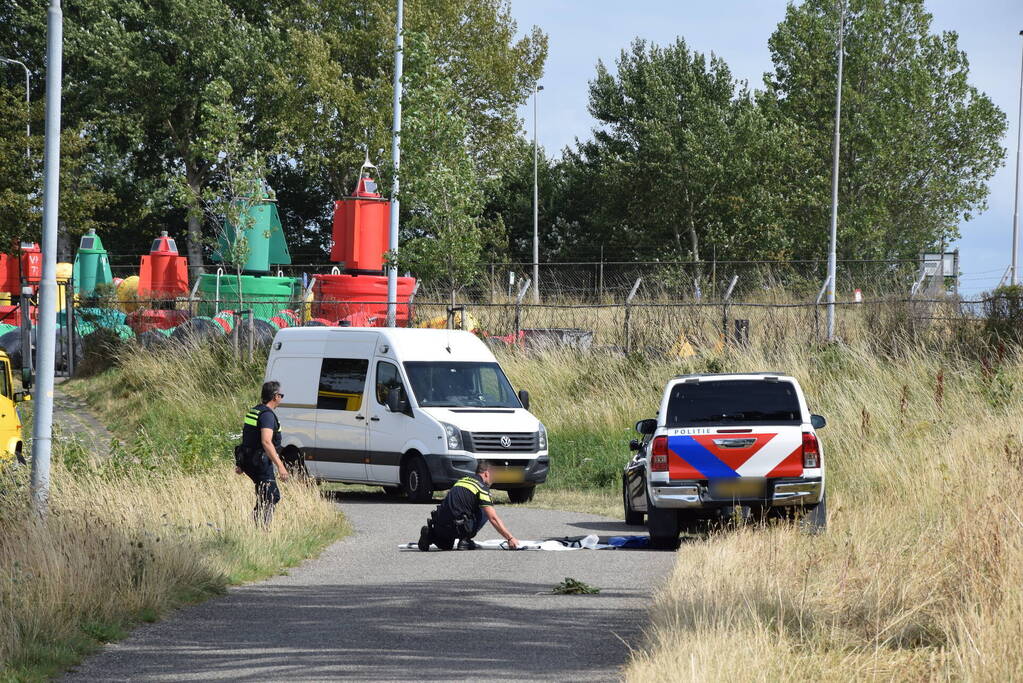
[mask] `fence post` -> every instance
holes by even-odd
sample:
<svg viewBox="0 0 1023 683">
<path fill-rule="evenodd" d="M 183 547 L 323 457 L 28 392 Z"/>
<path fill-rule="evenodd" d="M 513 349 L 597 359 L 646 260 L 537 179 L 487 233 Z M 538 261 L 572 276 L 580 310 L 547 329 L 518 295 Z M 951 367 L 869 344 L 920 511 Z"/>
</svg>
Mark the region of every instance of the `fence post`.
<svg viewBox="0 0 1023 683">
<path fill-rule="evenodd" d="M 413 303 L 421 283 L 417 278 L 412 292 L 409 298 L 407 308 L 407 328 L 413 328 Z"/>
<path fill-rule="evenodd" d="M 516 297 L 514 321 L 515 325 L 514 336 L 514 343 L 517 345 L 520 334 L 521 328 L 521 308 L 524 297 L 531 285 L 531 280 L 527 277 L 523 282 L 521 287 Z"/>
<path fill-rule="evenodd" d="M 491 262 L 490 267 L 490 294 L 489 303 L 493 304 L 495 296 L 496 282 L 495 264 Z"/>
<path fill-rule="evenodd" d="M 820 314 L 819 310 L 821 301 L 827 289 L 831 279 L 830 274 L 826 277 L 815 301 L 814 311 L 815 333 L 815 339 L 820 339 L 819 322 Z"/>
<path fill-rule="evenodd" d="M 250 362 L 254 359 L 254 318 L 253 309 L 249 308 L 247 312 L 248 326 L 248 357 Z"/>
<path fill-rule="evenodd" d="M 734 275 L 722 299 L 722 338 L 723 344 L 727 345 L 729 336 L 728 325 L 728 311 L 729 303 L 734 287 L 738 280 L 738 275 Z"/>
<path fill-rule="evenodd" d="M 625 302 L 624 325 L 624 334 L 625 338 L 624 342 L 625 353 L 628 355 L 631 351 L 631 303 L 641 284 L 642 278 L 637 278 Z"/>
<path fill-rule="evenodd" d="M 31 334 L 32 326 L 30 314 L 32 290 L 30 286 L 24 285 L 21 292 L 20 305 L 21 349 L 22 357 L 22 383 L 26 389 L 31 389 L 34 382 L 34 368 L 31 341 Z M 66 292 L 71 286 L 70 280 L 63 288 Z"/>
</svg>

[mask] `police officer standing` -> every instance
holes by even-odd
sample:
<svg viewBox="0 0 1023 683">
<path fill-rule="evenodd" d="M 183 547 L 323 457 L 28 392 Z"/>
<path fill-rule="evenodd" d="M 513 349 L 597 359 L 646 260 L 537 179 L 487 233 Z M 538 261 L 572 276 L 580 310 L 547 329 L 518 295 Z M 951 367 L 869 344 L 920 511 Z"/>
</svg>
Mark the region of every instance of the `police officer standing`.
<svg viewBox="0 0 1023 683">
<path fill-rule="evenodd" d="M 280 390 L 280 382 L 268 381 L 261 386 L 261 402 L 246 413 L 242 433 L 242 442 L 236 457 L 236 474 L 244 473 L 254 482 L 257 500 L 252 516 L 257 523 L 267 527 L 272 519 L 274 507 L 280 500 L 280 494 L 275 475 L 275 470 L 283 481 L 288 480 L 288 473 L 279 454 L 281 442 L 280 423 L 274 411 L 284 397 Z"/>
<path fill-rule="evenodd" d="M 417 546 L 422 551 L 427 551 L 431 543 L 443 550 L 451 550 L 457 544 L 458 550 L 469 550 L 477 548 L 473 538 L 488 520 L 507 541 L 510 548 L 516 549 L 520 543 L 507 529 L 494 509 L 489 486 L 491 482 L 491 471 L 489 463 L 479 460 L 475 475 L 464 477 L 456 482 L 442 502 L 431 514 L 426 526 L 422 527 Z"/>
</svg>

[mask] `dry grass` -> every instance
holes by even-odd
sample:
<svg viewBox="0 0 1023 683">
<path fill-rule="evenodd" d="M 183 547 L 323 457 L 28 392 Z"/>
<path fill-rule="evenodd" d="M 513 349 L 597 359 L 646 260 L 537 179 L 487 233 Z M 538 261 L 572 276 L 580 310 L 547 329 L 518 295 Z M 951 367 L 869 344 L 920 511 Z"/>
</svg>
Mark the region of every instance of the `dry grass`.
<svg viewBox="0 0 1023 683">
<path fill-rule="evenodd" d="M 101 643 L 122 637 L 127 627 L 139 621 L 152 621 L 167 609 L 223 591 L 227 584 L 269 576 L 306 558 L 346 531 L 342 517 L 311 488 L 300 484 L 283 485 L 283 501 L 269 530 L 257 529 L 250 516 L 254 498 L 249 479 L 229 473 L 98 476 L 85 476 L 57 468 L 54 473 L 50 516 L 43 522 L 35 522 L 21 502 L 28 497 L 22 482 L 9 481 L 0 519 L 0 657 L 6 677 L 32 679 L 57 672 Z"/>
<path fill-rule="evenodd" d="M 165 610 L 221 592 L 228 585 L 270 576 L 315 554 L 349 530 L 338 510 L 313 487 L 292 481 L 281 485 L 283 500 L 268 531 L 257 527 L 250 516 L 255 497 L 249 478 L 234 474 L 230 448 L 240 427 L 240 415 L 254 400 L 244 395 L 259 390 L 259 367 L 228 362 L 220 350 L 208 349 L 181 356 L 125 353 L 117 369 L 63 388 L 90 398 L 120 439 L 110 454 L 97 454 L 71 435 L 56 433 L 50 517 L 44 522 L 35 522 L 27 509 L 26 468 L 0 477 L 0 680 L 37 680 L 61 671 L 104 642 L 121 638 L 134 623 L 156 620 Z"/>
<path fill-rule="evenodd" d="M 834 354 L 796 353 L 772 365 L 798 375 L 815 410 L 829 417 L 829 426 L 821 433 L 826 449 L 830 514 L 828 533 L 818 537 L 806 536 L 791 527 L 749 528 L 684 544 L 673 576 L 658 595 L 652 615 L 648 646 L 634 654 L 626 674 L 629 680 L 853 680 L 1014 679 L 1023 669 L 1023 653 L 1017 645 L 1023 635 L 1023 524 L 1017 503 L 1023 495 L 1023 407 L 1017 387 L 1023 379 L 1023 365 L 1017 357 L 993 370 L 919 350 L 893 362 L 850 348 Z M 729 362 L 729 369 L 753 369 L 766 359 L 746 357 Z"/>
</svg>

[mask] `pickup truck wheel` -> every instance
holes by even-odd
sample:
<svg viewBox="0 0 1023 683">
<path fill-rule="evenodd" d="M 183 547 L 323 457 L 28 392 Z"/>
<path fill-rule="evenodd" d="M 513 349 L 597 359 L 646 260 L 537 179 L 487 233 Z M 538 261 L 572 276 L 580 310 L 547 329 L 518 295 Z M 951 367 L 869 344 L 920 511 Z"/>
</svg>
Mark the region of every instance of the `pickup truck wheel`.
<svg viewBox="0 0 1023 683">
<path fill-rule="evenodd" d="M 623 474 L 622 490 L 623 500 L 624 520 L 627 525 L 634 526 L 642 526 L 644 523 L 644 513 L 632 510 L 631 499 L 628 489 L 627 477 Z"/>
<path fill-rule="evenodd" d="M 533 499 L 535 491 L 535 486 L 525 487 L 506 490 L 511 503 L 525 503 L 529 502 Z"/>
<path fill-rule="evenodd" d="M 657 508 L 648 497 L 647 508 L 647 526 L 650 538 L 650 543 L 653 548 L 664 549 L 677 549 L 679 542 L 680 522 L 679 511 L 672 509 Z"/>
<path fill-rule="evenodd" d="M 805 508 L 805 513 L 799 521 L 800 528 L 807 533 L 812 534 L 819 534 L 826 530 L 827 521 L 826 502 L 826 495 L 824 495 L 819 503 Z"/>
<path fill-rule="evenodd" d="M 403 467 L 401 473 L 401 480 L 402 488 L 411 502 L 418 503 L 428 502 L 432 500 L 433 492 L 433 486 L 428 467 L 422 457 L 417 455 L 410 459 Z"/>
</svg>

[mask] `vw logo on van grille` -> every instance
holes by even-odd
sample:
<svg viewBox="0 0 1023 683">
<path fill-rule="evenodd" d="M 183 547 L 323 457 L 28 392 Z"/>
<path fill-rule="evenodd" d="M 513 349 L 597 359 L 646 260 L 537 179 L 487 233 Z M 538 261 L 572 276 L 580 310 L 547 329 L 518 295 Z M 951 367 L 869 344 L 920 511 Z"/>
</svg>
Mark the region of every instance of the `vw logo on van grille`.
<svg viewBox="0 0 1023 683">
<path fill-rule="evenodd" d="M 511 447 L 512 444 L 510 436 L 504 435 L 500 439 L 500 443 L 502 447 L 506 449 Z"/>
</svg>

